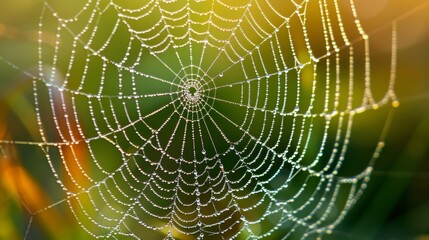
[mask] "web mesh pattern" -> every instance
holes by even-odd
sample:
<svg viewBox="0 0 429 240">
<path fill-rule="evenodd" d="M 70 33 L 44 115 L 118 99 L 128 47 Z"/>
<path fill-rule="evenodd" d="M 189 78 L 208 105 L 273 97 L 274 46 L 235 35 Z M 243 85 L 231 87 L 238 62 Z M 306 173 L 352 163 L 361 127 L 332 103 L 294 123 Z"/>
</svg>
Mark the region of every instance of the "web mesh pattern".
<svg viewBox="0 0 429 240">
<path fill-rule="evenodd" d="M 371 84 L 369 38 L 360 23 L 353 1 L 324 0 L 284 1 L 235 1 L 213 0 L 161 1 L 155 0 L 130 2 L 99 0 L 91 0 L 81 4 L 79 9 L 64 9 L 60 3 L 45 1 L 39 24 L 39 76 L 34 79 L 34 98 L 41 138 L 40 145 L 59 184 L 68 196 L 64 199 L 81 226 L 94 238 L 170 238 L 228 239 L 233 238 L 316 238 L 328 233 L 338 225 L 365 189 L 375 160 L 384 145 L 381 140 L 368 164 L 355 175 L 342 174 L 355 116 L 376 110 L 390 103 L 398 104 L 394 91 L 395 69 L 395 35 L 393 39 L 392 73 L 384 95 L 377 100 L 372 93 Z"/>
</svg>

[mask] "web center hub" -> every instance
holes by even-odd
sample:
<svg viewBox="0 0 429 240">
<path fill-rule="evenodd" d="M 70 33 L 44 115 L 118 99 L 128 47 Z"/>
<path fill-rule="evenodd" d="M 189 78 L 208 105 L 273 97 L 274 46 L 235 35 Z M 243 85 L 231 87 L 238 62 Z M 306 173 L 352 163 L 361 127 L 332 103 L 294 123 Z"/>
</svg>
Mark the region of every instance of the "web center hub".
<svg viewBox="0 0 429 240">
<path fill-rule="evenodd" d="M 193 105 L 197 103 L 200 99 L 202 93 L 201 92 L 201 87 L 200 83 L 194 80 L 190 80 L 190 81 L 185 82 L 185 85 L 183 89 L 183 96 L 186 103 L 189 104 Z"/>
<path fill-rule="evenodd" d="M 174 106 L 175 110 L 180 116 L 188 121 L 198 121 L 208 115 L 212 109 L 216 95 L 216 91 L 217 89 L 214 81 L 205 71 L 197 66 L 191 65 L 182 69 L 173 80 L 170 88 L 172 105 Z"/>
</svg>

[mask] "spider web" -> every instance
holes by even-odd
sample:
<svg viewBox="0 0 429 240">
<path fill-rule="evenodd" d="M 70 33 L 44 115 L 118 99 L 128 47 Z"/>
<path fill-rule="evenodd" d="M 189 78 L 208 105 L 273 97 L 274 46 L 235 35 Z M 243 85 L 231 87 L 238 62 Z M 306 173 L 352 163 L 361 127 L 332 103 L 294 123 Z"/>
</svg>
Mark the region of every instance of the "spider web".
<svg viewBox="0 0 429 240">
<path fill-rule="evenodd" d="M 396 64 L 396 31 L 392 36 L 391 75 L 382 97 L 374 97 L 371 85 L 369 37 L 361 26 L 353 1 L 341 2 L 336 0 L 272 1 L 159 1 L 155 0 L 126 3 L 117 1 L 91 0 L 80 4 L 79 9 L 64 9 L 60 3 L 45 1 L 39 24 L 39 59 L 38 76 L 33 76 L 34 101 L 41 141 L 33 142 L 0 141 L 4 143 L 38 145 L 43 152 L 59 185 L 68 196 L 59 203 L 66 202 L 80 226 L 95 238 L 187 238 L 212 239 L 249 238 L 254 239 L 270 237 L 295 238 L 320 237 L 332 231 L 342 220 L 364 190 L 371 174 L 373 164 L 384 145 L 382 135 L 372 156 L 358 173 L 348 174 L 344 169 L 355 117 L 388 105 L 398 106 L 394 88 Z M 32 214 L 36 215 L 59 204 L 55 203 Z"/>
</svg>

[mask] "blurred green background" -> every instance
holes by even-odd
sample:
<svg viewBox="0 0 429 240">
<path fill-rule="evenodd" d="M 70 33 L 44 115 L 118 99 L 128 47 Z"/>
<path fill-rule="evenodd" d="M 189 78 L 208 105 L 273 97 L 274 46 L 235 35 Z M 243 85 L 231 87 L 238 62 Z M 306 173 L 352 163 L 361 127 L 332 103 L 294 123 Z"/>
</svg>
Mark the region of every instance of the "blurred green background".
<svg viewBox="0 0 429 240">
<path fill-rule="evenodd" d="M 375 170 L 367 191 L 334 235 L 332 239 L 416 239 L 423 240 L 429 238 L 429 105 L 429 14 L 428 1 L 402 1 L 398 0 L 366 1 L 362 0 L 357 2 L 361 18 L 369 32 L 373 32 L 372 39 L 375 51 L 381 56 L 389 49 L 386 38 L 390 28 L 385 26 L 393 19 L 398 20 L 398 62 L 396 91 L 401 103 L 400 107 L 395 111 L 392 123 L 382 155 L 375 165 Z M 375 59 L 373 69 L 379 69 L 383 63 Z"/>
<path fill-rule="evenodd" d="M 400 102 L 400 107 L 395 109 L 383 152 L 375 165 L 375 170 L 369 185 L 363 196 L 341 224 L 327 239 L 408 239 L 425 240 L 429 239 L 429 11 L 429 1 L 423 0 L 355 0 L 356 6 L 365 30 L 370 34 L 371 52 L 371 66 L 373 78 L 387 78 L 390 58 L 391 24 L 393 20 L 397 20 L 398 36 L 398 62 L 396 92 Z M 37 127 L 33 126 L 34 116 L 31 81 L 22 71 L 36 72 L 37 60 L 37 28 L 42 2 L 34 0 L 19 0 L 11 1 L 1 0 L 0 5 L 0 56 L 20 67 L 17 70 L 1 61 L 0 66 L 0 139 L 5 139 L 7 131 L 13 140 L 29 140 L 29 136 L 37 139 L 38 133 Z M 38 180 L 35 184 L 28 179 L 27 187 L 34 190 L 31 201 L 36 209 L 48 202 L 62 200 L 62 195 L 49 187 L 54 185 L 49 167 L 35 147 L 27 145 L 18 145 L 15 150 L 3 149 L 6 151 L 24 153 L 26 161 L 21 161 L 22 166 Z M 0 239 L 21 239 L 25 233 L 29 219 L 25 209 L 21 206 L 18 193 L 13 191 L 13 183 L 4 182 L 0 187 Z M 76 225 L 70 232 L 68 224 L 73 226 L 73 221 L 58 213 L 47 212 L 45 218 L 32 224 L 32 239 L 42 239 L 48 236 L 57 239 L 64 239 L 64 232 L 71 233 L 70 239 L 86 236 Z M 373 148 L 364 144 L 367 133 L 361 133 L 353 137 L 362 139 L 362 146 L 357 145 L 350 149 L 347 161 L 359 161 L 362 156 L 369 156 Z M 46 195 L 53 199 L 48 200 L 37 190 L 47 191 Z M 371 126 L 371 121 L 359 120 Z"/>
</svg>

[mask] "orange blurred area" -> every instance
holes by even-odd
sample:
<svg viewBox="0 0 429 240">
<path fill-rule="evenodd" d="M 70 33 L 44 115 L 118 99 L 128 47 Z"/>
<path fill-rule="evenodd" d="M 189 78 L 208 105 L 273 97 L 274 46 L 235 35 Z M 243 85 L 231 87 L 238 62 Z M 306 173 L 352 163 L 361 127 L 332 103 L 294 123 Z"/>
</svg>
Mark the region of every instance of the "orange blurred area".
<svg viewBox="0 0 429 240">
<path fill-rule="evenodd" d="M 16 149 L 11 145 L 0 146 L 0 192 L 4 193 L 6 199 L 2 199 L 4 208 L 0 210 L 0 215 L 6 214 L 3 211 L 7 212 L 7 207 L 10 203 L 10 201 L 14 201 L 16 205 L 22 208 L 24 214 L 31 218 L 40 211 L 44 211 L 36 219 L 54 239 L 60 239 L 64 234 L 66 229 L 63 217 L 54 208 L 48 207 L 53 204 L 50 198 L 46 193 L 43 186 L 40 185 L 20 163 Z M 23 232 L 17 229 L 11 218 L 7 217 L 0 217 L 1 230 L 0 231 L 0 237 L 7 239 L 23 239 Z M 5 110 L 0 113 L 0 135 L 3 139 L 7 139 L 8 134 L 7 125 L 3 120 L 7 113 Z"/>
<path fill-rule="evenodd" d="M 59 239 L 63 236 L 65 229 L 64 220 L 53 208 L 47 209 L 45 208 L 51 205 L 52 203 L 44 192 L 42 187 L 30 176 L 26 170 L 19 166 L 12 164 L 8 164 L 9 160 L 5 159 L 0 159 L 1 162 L 0 173 L 2 177 L 2 185 L 6 192 L 12 195 L 15 201 L 23 206 L 26 210 L 31 215 L 43 210 L 43 214 L 38 215 L 38 220 L 54 238 Z"/>
</svg>

